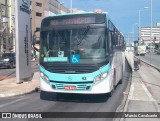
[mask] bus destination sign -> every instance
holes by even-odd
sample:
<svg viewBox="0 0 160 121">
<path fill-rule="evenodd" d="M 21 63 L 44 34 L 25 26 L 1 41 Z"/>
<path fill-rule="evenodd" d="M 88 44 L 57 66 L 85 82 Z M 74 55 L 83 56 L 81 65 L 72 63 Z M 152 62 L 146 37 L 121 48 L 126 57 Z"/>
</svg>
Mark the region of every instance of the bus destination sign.
<svg viewBox="0 0 160 121">
<path fill-rule="evenodd" d="M 73 18 L 59 19 L 51 20 L 50 23 L 51 26 L 66 25 L 82 24 L 88 24 L 95 23 L 95 17 L 80 17 L 78 18 Z"/>
</svg>

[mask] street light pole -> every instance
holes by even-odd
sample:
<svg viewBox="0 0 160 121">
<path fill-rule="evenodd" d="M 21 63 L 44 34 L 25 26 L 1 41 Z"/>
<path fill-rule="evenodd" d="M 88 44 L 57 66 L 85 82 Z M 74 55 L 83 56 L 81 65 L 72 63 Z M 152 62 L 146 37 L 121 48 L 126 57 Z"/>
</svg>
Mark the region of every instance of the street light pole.
<svg viewBox="0 0 160 121">
<path fill-rule="evenodd" d="M 153 45 L 151 44 L 152 42 L 152 0 L 150 0 L 150 12 L 151 16 L 150 17 L 151 21 L 150 25 L 151 23 L 150 27 L 151 25 L 150 30 L 150 42 L 151 46 Z M 152 55 L 151 51 L 151 47 L 150 46 L 150 65 L 151 63 L 152 58 L 151 53 Z"/>
<path fill-rule="evenodd" d="M 135 28 L 134 30 L 135 25 L 139 24 L 138 23 L 134 23 L 133 25 L 132 23 L 132 27 L 133 37 L 133 42 L 135 37 L 134 35 L 135 33 L 134 34 Z"/>
<path fill-rule="evenodd" d="M 143 10 L 139 10 L 139 44 L 140 46 L 141 38 L 141 19 L 140 21 L 141 15 L 141 11 L 145 11 Z M 150 7 L 144 7 L 144 9 L 148 9 Z"/>
<path fill-rule="evenodd" d="M 72 0 L 70 0 L 70 13 L 72 13 Z"/>
<path fill-rule="evenodd" d="M 151 19 L 150 17 L 151 20 L 151 24 L 150 22 L 151 25 L 150 30 L 150 38 L 152 43 L 152 0 L 149 2 L 151 2 L 150 5 L 150 11 L 151 17 L 150 15 Z"/>
<path fill-rule="evenodd" d="M 139 10 L 139 46 L 141 42 L 141 20 L 140 20 L 140 17 L 141 17 L 141 11 L 144 11 L 144 10 Z M 139 65 L 141 66 L 141 64 L 140 64 L 140 54 L 138 53 L 139 56 Z M 144 9 L 148 9 L 148 7 L 144 7 Z M 137 48 L 138 49 L 138 48 Z M 137 51 L 138 52 L 138 51 Z"/>
<path fill-rule="evenodd" d="M 129 46 L 131 46 L 133 41 L 133 32 L 129 32 Z"/>
<path fill-rule="evenodd" d="M 140 15 L 141 10 L 139 10 L 139 35 L 138 44 L 140 45 L 141 38 L 140 35 L 141 37 L 140 32 L 141 32 L 140 27 L 141 26 L 140 23 L 140 17 L 141 13 Z"/>
</svg>

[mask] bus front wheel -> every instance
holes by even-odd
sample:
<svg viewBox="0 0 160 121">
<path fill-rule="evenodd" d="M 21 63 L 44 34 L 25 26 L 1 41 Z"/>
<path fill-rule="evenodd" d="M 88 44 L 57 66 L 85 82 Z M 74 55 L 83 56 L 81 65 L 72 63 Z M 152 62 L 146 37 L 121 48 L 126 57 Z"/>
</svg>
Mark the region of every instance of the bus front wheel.
<svg viewBox="0 0 160 121">
<path fill-rule="evenodd" d="M 115 89 L 115 85 L 116 77 L 116 72 L 114 70 L 114 72 L 113 85 L 112 89 L 108 94 L 109 97 L 112 97 L 113 93 Z"/>
<path fill-rule="evenodd" d="M 40 99 L 43 100 L 52 100 L 53 96 L 51 92 L 41 91 L 40 94 Z"/>
</svg>

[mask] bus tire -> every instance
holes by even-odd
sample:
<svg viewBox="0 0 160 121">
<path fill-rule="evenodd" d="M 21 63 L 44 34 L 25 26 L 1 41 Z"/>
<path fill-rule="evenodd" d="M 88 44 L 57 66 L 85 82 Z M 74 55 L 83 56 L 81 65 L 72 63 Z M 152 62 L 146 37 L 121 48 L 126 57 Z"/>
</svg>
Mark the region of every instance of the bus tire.
<svg viewBox="0 0 160 121">
<path fill-rule="evenodd" d="M 108 93 L 108 97 L 112 97 L 113 93 L 113 89 L 112 88 L 111 92 Z"/>
<path fill-rule="evenodd" d="M 108 94 L 109 97 L 112 97 L 113 93 L 115 89 L 115 85 L 114 84 L 112 89 Z"/>
<path fill-rule="evenodd" d="M 116 75 L 116 71 L 114 71 L 114 72 L 113 85 L 112 89 L 108 94 L 109 97 L 112 97 L 113 93 L 115 89 L 115 85 Z"/>
<path fill-rule="evenodd" d="M 43 100 L 51 100 L 52 96 L 50 92 L 42 91 L 40 93 L 40 99 Z"/>
</svg>

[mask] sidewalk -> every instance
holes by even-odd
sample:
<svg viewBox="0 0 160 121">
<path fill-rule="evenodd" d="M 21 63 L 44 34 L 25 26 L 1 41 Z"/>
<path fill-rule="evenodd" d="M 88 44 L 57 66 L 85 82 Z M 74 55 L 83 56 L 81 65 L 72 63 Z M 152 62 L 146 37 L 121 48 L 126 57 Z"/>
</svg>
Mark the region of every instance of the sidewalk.
<svg viewBox="0 0 160 121">
<path fill-rule="evenodd" d="M 153 93 L 151 96 L 151 94 L 146 87 L 144 83 L 147 80 L 153 81 L 154 83 L 153 77 L 152 79 L 151 73 L 149 69 L 151 69 L 152 68 L 145 65 L 142 65 L 138 71 L 134 71 L 132 74 L 132 78 L 131 85 L 127 101 L 123 112 L 160 112 L 160 110 L 157 102 L 158 101 L 153 98 Z M 121 121 L 142 121 L 146 120 L 151 121 L 160 121 L 160 119 L 156 118 L 122 118 Z M 160 99 L 160 95 L 156 95 L 159 97 Z M 153 76 L 157 76 L 159 75 L 155 75 Z M 160 85 L 160 81 L 159 79 L 159 83 Z M 154 70 L 153 67 L 152 69 Z M 160 73 L 156 73 L 159 74 L 160 74 Z M 160 93 L 160 92 L 156 92 L 159 93 Z M 153 86 L 152 88 L 154 88 Z M 149 73 L 146 73 L 147 72 Z"/>
<path fill-rule="evenodd" d="M 6 80 L 0 81 L 0 97 L 4 97 L 15 96 L 29 93 L 34 92 L 35 92 L 37 87 L 39 87 L 39 72 L 35 72 L 31 81 L 27 82 L 22 82 L 24 83 L 18 84 L 16 82 L 16 78 L 11 78 Z"/>
</svg>

